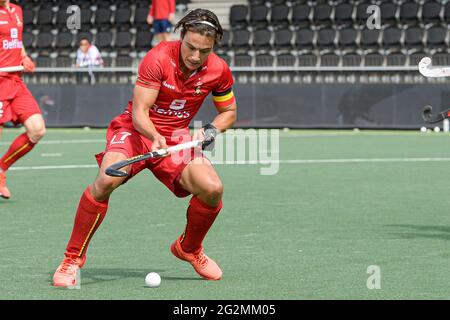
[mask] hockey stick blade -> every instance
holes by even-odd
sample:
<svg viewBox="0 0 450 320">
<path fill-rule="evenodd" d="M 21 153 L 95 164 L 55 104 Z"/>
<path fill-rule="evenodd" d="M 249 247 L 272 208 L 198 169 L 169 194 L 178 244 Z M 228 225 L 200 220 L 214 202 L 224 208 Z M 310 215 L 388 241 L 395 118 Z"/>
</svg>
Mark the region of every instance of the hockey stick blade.
<svg viewBox="0 0 450 320">
<path fill-rule="evenodd" d="M 427 105 L 424 109 L 422 114 L 423 120 L 429 123 L 437 123 L 442 121 L 445 119 L 450 117 L 450 109 L 445 110 L 439 113 L 433 114 L 432 113 L 432 107 L 429 105 Z"/>
<path fill-rule="evenodd" d="M 427 77 L 431 78 L 438 77 L 450 77 L 450 67 L 432 67 L 432 62 L 431 58 L 427 57 L 423 57 L 425 58 L 422 58 L 418 65 L 419 72 L 424 76 Z"/>
</svg>

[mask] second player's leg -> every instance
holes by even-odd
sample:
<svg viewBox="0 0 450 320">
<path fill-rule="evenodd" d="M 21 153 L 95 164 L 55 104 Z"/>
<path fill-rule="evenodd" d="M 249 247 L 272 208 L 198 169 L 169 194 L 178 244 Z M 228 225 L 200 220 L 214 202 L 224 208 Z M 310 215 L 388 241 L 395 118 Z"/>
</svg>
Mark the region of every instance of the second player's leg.
<svg viewBox="0 0 450 320">
<path fill-rule="evenodd" d="M 31 142 L 35 144 L 45 135 L 46 131 L 45 122 L 41 114 L 34 114 L 25 120 L 23 124 L 26 130 L 27 135 Z"/>
<path fill-rule="evenodd" d="M 124 182 L 125 178 L 110 177 L 105 174 L 105 169 L 112 164 L 118 161 L 124 160 L 126 156 L 119 152 L 107 152 L 103 157 L 98 174 L 93 183 L 87 187 L 83 193 L 79 202 L 72 231 L 72 233 L 66 248 L 65 257 L 56 271 L 53 277 L 53 285 L 68 288 L 76 284 L 77 280 L 77 272 L 84 264 L 86 260 L 86 251 L 93 236 L 99 227 L 105 216 L 108 209 L 108 203 L 111 193 Z M 124 170 L 128 172 L 129 168 L 127 166 Z"/>
</svg>

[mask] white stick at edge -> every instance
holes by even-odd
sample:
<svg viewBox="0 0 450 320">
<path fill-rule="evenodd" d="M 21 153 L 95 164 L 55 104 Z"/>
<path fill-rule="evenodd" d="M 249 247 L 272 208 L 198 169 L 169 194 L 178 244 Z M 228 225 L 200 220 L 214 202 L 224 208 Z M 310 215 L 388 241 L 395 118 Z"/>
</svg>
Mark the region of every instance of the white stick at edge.
<svg viewBox="0 0 450 320">
<path fill-rule="evenodd" d="M 202 143 L 202 141 L 198 140 L 193 140 L 193 141 L 177 145 L 170 147 L 167 149 L 158 150 L 157 152 L 160 154 L 170 153 L 174 153 L 179 151 L 196 147 L 200 146 Z"/>
<path fill-rule="evenodd" d="M 12 66 L 10 67 L 4 67 L 0 68 L 0 72 L 17 72 L 25 70 L 23 66 Z"/>
<path fill-rule="evenodd" d="M 419 63 L 418 68 L 419 66 L 419 71 L 423 76 L 428 77 L 449 77 L 450 75 L 450 67 L 432 67 L 432 63 L 431 58 L 427 57 L 423 57 Z"/>
</svg>

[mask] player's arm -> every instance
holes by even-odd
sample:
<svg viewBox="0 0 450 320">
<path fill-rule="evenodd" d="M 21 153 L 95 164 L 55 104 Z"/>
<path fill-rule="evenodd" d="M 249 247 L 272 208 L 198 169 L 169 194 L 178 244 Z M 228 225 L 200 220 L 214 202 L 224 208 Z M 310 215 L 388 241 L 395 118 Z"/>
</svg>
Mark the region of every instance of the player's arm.
<svg viewBox="0 0 450 320">
<path fill-rule="evenodd" d="M 159 134 L 153 123 L 149 117 L 149 113 L 150 109 L 155 103 L 159 93 L 159 90 L 152 88 L 147 88 L 136 84 L 134 90 L 133 96 L 132 113 L 132 119 L 134 128 L 141 134 L 149 139 L 153 142 L 152 147 L 152 151 L 157 150 L 163 148 L 167 148 L 166 142 L 164 137 Z"/>
<path fill-rule="evenodd" d="M 195 132 L 193 136 L 193 140 L 203 140 L 203 149 L 212 150 L 214 146 L 214 141 L 216 136 L 220 133 L 225 131 L 233 126 L 236 121 L 237 117 L 237 106 L 232 89 L 230 88 L 222 92 L 213 92 L 213 98 L 216 109 L 218 112 L 218 114 L 211 123 L 205 125 L 202 129 Z"/>
<path fill-rule="evenodd" d="M 170 0 L 169 3 L 169 13 L 168 20 L 171 22 L 173 22 L 175 15 L 175 8 L 176 10 L 175 5 L 176 5 L 175 0 Z"/>
<path fill-rule="evenodd" d="M 24 68 L 24 72 L 34 72 L 35 70 L 35 64 L 27 54 L 25 48 L 26 47 L 22 47 L 21 55 L 22 61 L 21 59 L 21 63 Z"/>
<path fill-rule="evenodd" d="M 155 5 L 151 4 L 149 10 L 149 12 L 147 18 L 147 24 L 152 25 L 154 20 L 153 15 L 154 17 L 154 6 Z"/>
<path fill-rule="evenodd" d="M 223 132 L 228 129 L 232 127 L 236 121 L 237 117 L 237 106 L 232 90 L 230 90 L 228 97 L 228 102 L 225 102 L 225 104 L 218 104 L 216 100 L 218 98 L 215 96 L 213 96 L 214 101 L 218 115 L 214 119 L 211 124 L 218 129 L 219 132 Z"/>
</svg>

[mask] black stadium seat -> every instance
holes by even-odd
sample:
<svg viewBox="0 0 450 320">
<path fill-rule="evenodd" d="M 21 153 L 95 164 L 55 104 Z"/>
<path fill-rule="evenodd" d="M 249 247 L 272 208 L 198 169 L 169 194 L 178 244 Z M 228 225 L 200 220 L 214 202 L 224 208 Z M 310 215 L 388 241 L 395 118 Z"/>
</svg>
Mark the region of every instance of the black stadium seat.
<svg viewBox="0 0 450 320">
<path fill-rule="evenodd" d="M 247 50 L 249 49 L 251 33 L 247 30 L 234 30 L 232 34 L 232 46 L 235 50 L 239 51 L 243 50 Z"/>
<path fill-rule="evenodd" d="M 340 3 L 335 7 L 335 11 L 334 16 L 335 25 L 339 27 L 346 27 L 351 26 L 353 22 L 352 17 L 354 8 L 352 4 L 348 3 Z"/>
<path fill-rule="evenodd" d="M 113 35 L 111 31 L 99 31 L 95 38 L 95 44 L 101 52 L 102 51 L 110 51 L 112 48 Z"/>
<path fill-rule="evenodd" d="M 400 28 L 394 27 L 389 27 L 385 29 L 384 29 L 382 33 L 382 42 L 381 42 L 384 49 L 388 49 L 392 51 L 400 51 L 401 49 L 402 31 Z"/>
<path fill-rule="evenodd" d="M 22 38 L 23 46 L 26 48 L 24 49 L 31 48 L 32 48 L 34 44 L 35 38 L 34 34 L 30 32 L 25 32 L 27 31 L 23 32 Z"/>
<path fill-rule="evenodd" d="M 351 51 L 355 51 L 357 48 L 357 43 L 358 31 L 351 27 L 347 27 L 349 28 L 344 28 L 340 30 L 338 30 L 338 46 L 340 50 L 344 50 L 346 49 Z"/>
<path fill-rule="evenodd" d="M 230 13 L 229 17 L 230 23 L 232 29 L 239 29 L 244 28 L 247 26 L 248 22 L 247 18 L 248 16 L 248 7 L 244 5 L 233 5 L 230 9 Z"/>
<path fill-rule="evenodd" d="M 317 33 L 317 39 L 316 44 L 317 48 L 321 50 L 328 49 L 334 49 L 335 45 L 336 34 L 336 30 L 332 28 L 326 28 L 319 30 Z"/>
<path fill-rule="evenodd" d="M 263 54 L 257 54 L 255 58 L 255 66 L 260 67 L 271 67 L 274 65 L 275 57 L 269 54 L 265 53 Z"/>
<path fill-rule="evenodd" d="M 400 52 L 394 52 L 386 55 L 386 65 L 389 66 L 404 66 L 406 65 L 407 57 L 404 53 Z"/>
<path fill-rule="evenodd" d="M 331 17 L 333 9 L 333 7 L 327 4 L 319 4 L 314 7 L 313 12 L 313 24 L 317 26 L 330 26 L 332 22 Z"/>
<path fill-rule="evenodd" d="M 288 27 L 289 23 L 288 19 L 290 11 L 290 7 L 284 4 L 280 4 L 273 6 L 271 9 L 271 15 L 270 22 L 271 20 L 271 25 L 276 28 L 282 28 Z"/>
<path fill-rule="evenodd" d="M 118 54 L 121 55 L 127 55 L 131 52 L 131 48 L 133 39 L 133 35 L 128 31 L 120 31 L 116 33 L 115 46 Z"/>
<path fill-rule="evenodd" d="M 360 49 L 366 51 L 371 51 L 378 50 L 380 45 L 379 44 L 381 34 L 380 30 L 376 29 L 371 30 L 369 29 L 364 29 L 360 31 L 359 45 Z"/>
<path fill-rule="evenodd" d="M 29 25 L 33 23 L 34 21 L 35 15 L 35 11 L 31 9 L 23 9 L 23 19 L 24 25 Z"/>
<path fill-rule="evenodd" d="M 295 6 L 294 6 L 292 10 L 292 22 L 293 26 L 298 27 L 304 27 L 309 25 L 311 21 L 310 18 L 311 12 L 311 8 L 309 5 L 305 4 L 299 4 Z"/>
<path fill-rule="evenodd" d="M 363 2 L 361 3 L 360 3 L 356 6 L 355 13 L 354 23 L 359 26 L 365 26 L 369 17 L 369 15 L 367 12 L 368 7 L 372 4 L 368 2 Z"/>
<path fill-rule="evenodd" d="M 342 66 L 347 67 L 356 67 L 361 66 L 362 60 L 362 56 L 356 52 L 347 52 L 349 53 L 344 53 L 341 58 L 342 60 Z"/>
<path fill-rule="evenodd" d="M 53 22 L 53 17 L 54 13 L 53 13 L 52 9 L 44 8 L 40 8 L 38 12 L 37 13 L 36 26 L 38 26 L 40 30 L 44 30 L 47 31 L 51 30 Z"/>
<path fill-rule="evenodd" d="M 221 54 L 225 52 L 223 51 L 228 51 L 230 48 L 230 39 L 231 35 L 229 30 L 225 29 L 223 29 L 223 35 L 221 40 L 215 47 L 215 49 L 216 53 Z"/>
<path fill-rule="evenodd" d="M 122 7 L 117 9 L 114 13 L 114 23 L 116 27 L 122 30 L 128 30 L 131 26 L 131 8 L 127 7 Z"/>
<path fill-rule="evenodd" d="M 415 25 L 418 24 L 418 18 L 420 6 L 417 2 L 410 1 L 401 4 L 400 7 L 399 19 L 401 24 L 407 26 Z"/>
<path fill-rule="evenodd" d="M 141 51 L 147 51 L 151 49 L 152 47 L 153 34 L 149 31 L 139 31 L 136 33 L 135 46 L 136 50 Z"/>
<path fill-rule="evenodd" d="M 442 8 L 442 4 L 436 1 L 427 0 L 424 4 L 423 3 L 421 18 L 422 22 L 427 23 L 436 23 L 440 22 L 441 19 L 440 14 Z"/>
<path fill-rule="evenodd" d="M 97 27 L 103 30 L 110 28 L 111 23 L 112 11 L 108 8 L 98 8 L 95 14 L 95 23 Z"/>
<path fill-rule="evenodd" d="M 444 22 L 448 25 L 450 25 L 450 2 L 447 2 L 445 5 L 443 14 L 443 18 Z"/>
<path fill-rule="evenodd" d="M 252 58 L 249 54 L 245 53 L 239 53 L 241 54 L 236 54 L 234 57 L 234 66 L 241 67 L 248 67 L 252 66 Z"/>
<path fill-rule="evenodd" d="M 35 47 L 37 50 L 44 49 L 50 50 L 52 48 L 53 44 L 54 37 L 52 33 L 48 32 L 40 32 L 37 36 Z"/>
<path fill-rule="evenodd" d="M 404 35 L 405 35 L 404 39 L 404 43 L 405 49 L 410 50 L 424 50 L 424 35 L 425 33 L 423 28 L 417 27 L 411 27 L 406 29 L 405 28 Z"/>
<path fill-rule="evenodd" d="M 395 2 L 385 2 L 380 4 L 380 14 L 381 22 L 384 27 L 388 26 L 392 26 L 396 24 L 397 22 L 397 14 L 398 8 Z"/>
<path fill-rule="evenodd" d="M 317 66 L 318 62 L 318 58 L 316 55 L 309 53 L 306 53 L 298 55 L 297 59 L 298 61 L 298 66 L 303 67 L 310 67 Z"/>
<path fill-rule="evenodd" d="M 68 55 L 72 52 L 73 34 L 69 32 L 65 31 L 61 31 L 63 32 L 59 32 L 56 36 L 55 47 L 60 55 L 62 54 L 67 56 Z"/>
<path fill-rule="evenodd" d="M 371 52 L 366 54 L 365 54 L 363 58 L 363 64 L 364 66 L 373 67 L 377 66 L 378 67 L 383 65 L 385 60 L 384 56 L 381 54 L 377 52 Z"/>
<path fill-rule="evenodd" d="M 253 38 L 252 45 L 254 50 L 262 50 L 266 51 L 270 49 L 271 44 L 270 43 L 272 35 L 272 34 L 269 30 L 265 29 L 260 29 L 253 32 Z"/>
<path fill-rule="evenodd" d="M 73 59 L 67 56 L 58 56 L 56 59 L 56 67 L 64 68 L 68 68 L 73 66 L 74 62 Z"/>
<path fill-rule="evenodd" d="M 448 35 L 447 37 L 448 32 L 447 28 L 442 26 L 433 26 L 435 27 L 428 28 L 426 31 L 426 46 L 431 49 L 436 50 L 444 50 L 447 48 L 448 44 Z"/>
<path fill-rule="evenodd" d="M 296 57 L 293 55 L 289 53 L 285 53 L 281 54 L 277 54 L 276 61 L 277 66 L 286 67 L 292 67 L 296 65 Z"/>
<path fill-rule="evenodd" d="M 249 21 L 250 25 L 255 29 L 264 28 L 266 28 L 268 24 L 267 15 L 268 17 L 269 8 L 264 5 L 255 5 L 250 8 L 250 12 Z"/>
<path fill-rule="evenodd" d="M 290 29 L 286 28 L 282 29 L 280 29 L 275 31 L 274 36 L 274 47 L 278 52 L 283 51 L 288 51 L 292 49 L 293 49 L 292 43 L 293 33 Z"/>
<path fill-rule="evenodd" d="M 310 29 L 300 29 L 296 31 L 295 40 L 295 45 L 298 50 L 309 50 L 313 48 L 314 44 L 314 33 L 315 32 Z"/>
<path fill-rule="evenodd" d="M 150 28 L 146 21 L 149 11 L 150 10 L 146 7 L 140 7 L 136 8 L 134 16 L 134 24 L 133 24 L 137 29 L 142 30 L 146 29 L 148 30 Z"/>
</svg>

